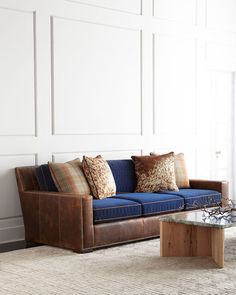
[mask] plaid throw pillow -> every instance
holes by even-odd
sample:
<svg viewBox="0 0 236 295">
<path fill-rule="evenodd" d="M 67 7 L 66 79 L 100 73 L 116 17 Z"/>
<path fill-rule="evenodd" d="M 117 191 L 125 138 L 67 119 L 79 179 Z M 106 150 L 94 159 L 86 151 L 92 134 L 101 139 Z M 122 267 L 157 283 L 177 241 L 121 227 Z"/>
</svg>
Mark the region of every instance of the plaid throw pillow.
<svg viewBox="0 0 236 295">
<path fill-rule="evenodd" d="M 175 162 L 174 160 L 175 170 L 176 184 L 178 187 L 179 188 L 189 188 L 190 186 L 188 174 L 186 165 L 183 152 L 175 155 Z M 158 155 L 155 153 L 150 153 L 151 157 L 152 156 Z"/>
<path fill-rule="evenodd" d="M 175 180 L 174 159 L 174 152 L 163 155 L 155 156 L 132 156 L 135 166 L 135 170 L 137 181 L 137 185 L 135 191 L 138 192 L 152 192 L 163 191 L 167 190 L 178 191 L 178 186 L 177 188 Z"/>
<path fill-rule="evenodd" d="M 82 170 L 82 165 L 80 160 L 79 159 L 75 159 L 75 160 L 64 163 L 54 163 L 50 162 L 48 163 L 53 179 L 58 190 L 58 191 L 62 192 L 71 193 L 84 194 L 88 195 L 91 193 L 90 190 L 89 186 Z"/>
<path fill-rule="evenodd" d="M 106 160 L 104 160 L 100 155 L 95 158 L 89 157 L 84 156 L 82 162 L 83 170 L 88 181 L 92 192 L 94 197 L 98 199 L 102 199 L 114 195 L 116 192 L 116 186 L 113 175 L 109 166 Z"/>
</svg>

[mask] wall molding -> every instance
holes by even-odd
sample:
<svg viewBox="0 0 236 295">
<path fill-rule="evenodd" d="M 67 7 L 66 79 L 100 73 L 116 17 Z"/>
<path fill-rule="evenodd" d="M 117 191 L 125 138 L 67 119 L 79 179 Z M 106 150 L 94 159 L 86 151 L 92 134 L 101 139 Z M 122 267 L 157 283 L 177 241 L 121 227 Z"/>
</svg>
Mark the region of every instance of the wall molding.
<svg viewBox="0 0 236 295">
<path fill-rule="evenodd" d="M 96 22 L 85 21 L 78 19 L 69 18 L 56 16 L 50 16 L 50 29 L 51 61 L 51 134 L 54 136 L 70 136 L 74 135 L 78 136 L 91 136 L 95 135 L 116 136 L 123 136 L 128 135 L 132 136 L 143 135 L 143 77 L 143 31 L 140 29 L 135 29 L 127 27 L 121 26 L 116 26 L 108 24 Z M 97 133 L 87 133 L 89 132 L 81 133 L 60 133 L 56 132 L 55 121 L 56 121 L 55 104 L 55 69 L 54 71 L 55 66 L 55 62 L 54 58 L 55 54 L 54 35 L 54 19 L 61 19 L 69 21 L 73 21 L 88 24 L 96 25 L 118 29 L 136 32 L 140 33 L 140 49 L 139 47 L 140 55 L 140 73 L 139 71 L 140 79 L 140 119 L 140 131 L 136 133 L 101 133 L 103 132 Z"/>
<path fill-rule="evenodd" d="M 5 154 L 0 154 L 0 157 L 20 157 L 29 156 L 33 156 L 35 159 L 35 165 L 37 165 L 38 155 L 37 153 L 11 153 L 7 154 L 9 153 L 3 153 Z M 1 217 L 0 219 L 1 221 Z"/>
<path fill-rule="evenodd" d="M 19 241 L 24 240 L 24 227 L 23 220 L 22 216 L 15 216 L 17 217 L 12 217 L 0 219 L 0 244 L 2 244 Z"/>
<path fill-rule="evenodd" d="M 81 5 L 85 5 L 91 7 L 113 11 L 123 13 L 134 15 L 142 15 L 142 12 L 143 0 L 139 0 L 140 4 L 139 4 L 140 6 L 140 10 L 139 8 L 140 12 L 138 13 L 132 12 L 127 10 L 119 9 L 103 6 L 98 5 L 94 4 L 91 4 L 84 1 L 76 0 L 64 0 L 64 1 L 73 3 Z"/>
<path fill-rule="evenodd" d="M 122 149 L 118 150 L 83 150 L 68 152 L 53 152 L 52 155 L 52 162 L 56 162 L 56 156 L 65 155 L 78 155 L 79 158 L 80 156 L 80 154 L 89 154 L 100 155 L 98 154 L 105 155 L 103 154 L 107 155 L 112 154 L 133 153 L 142 155 L 143 150 L 141 149 Z"/>
<path fill-rule="evenodd" d="M 155 53 L 156 47 L 155 48 L 156 34 L 154 33 L 152 33 L 152 81 L 153 85 L 152 90 L 152 96 L 153 112 L 152 133 L 154 135 L 158 134 L 157 133 L 156 128 L 156 89 L 155 82 L 156 78 L 155 61 L 156 61 L 155 57 Z"/>
<path fill-rule="evenodd" d="M 0 10 L 6 10 L 19 13 L 28 14 L 32 15 L 33 41 L 32 39 L 33 51 L 33 62 L 32 60 L 33 66 L 33 86 L 34 90 L 33 94 L 34 112 L 34 133 L 32 134 L 0 134 L 0 137 L 17 137 L 15 136 L 24 137 L 37 137 L 38 131 L 37 132 L 38 128 L 37 112 L 37 64 L 36 39 L 36 11 L 30 10 L 26 10 L 11 8 L 0 6 Z"/>
<path fill-rule="evenodd" d="M 153 136 L 164 135 L 168 135 L 169 133 L 164 132 L 160 132 L 158 131 L 157 120 L 158 113 L 157 108 L 157 97 L 155 81 L 156 81 L 156 70 L 155 66 L 156 60 L 156 52 L 155 54 L 156 46 L 156 42 L 157 38 L 169 38 L 173 40 L 178 40 L 176 41 L 185 40 L 194 41 L 194 56 L 195 54 L 194 63 L 194 85 L 195 89 L 194 93 L 195 113 L 194 132 L 188 133 L 190 132 L 186 132 L 185 135 L 188 135 L 193 136 L 191 135 L 197 136 L 197 103 L 197 82 L 198 74 L 197 76 L 198 70 L 198 62 L 197 47 L 197 43 L 198 39 L 194 37 L 184 37 L 180 35 L 175 34 L 175 35 L 171 34 L 157 33 L 152 33 L 152 58 L 153 62 L 152 67 L 152 76 L 153 86 L 152 93 L 153 115 L 152 134 Z"/>
<path fill-rule="evenodd" d="M 205 0 L 205 11 L 206 9 L 205 18 L 205 25 L 206 29 L 210 30 L 214 29 L 213 30 L 221 31 L 227 33 L 236 34 L 236 23 L 234 24 L 234 28 L 231 29 L 226 26 L 215 25 L 211 26 L 209 24 L 208 18 L 209 20 L 208 14 L 209 10 L 208 3 L 209 5 L 209 0 Z"/>
<path fill-rule="evenodd" d="M 183 20 L 182 21 L 178 19 L 162 17 L 159 17 L 155 15 L 155 7 L 157 2 L 159 2 L 159 0 L 152 0 L 152 16 L 153 18 L 158 20 L 172 23 L 185 24 L 196 26 L 197 26 L 198 10 L 197 8 L 198 4 L 198 0 L 194 0 L 195 5 L 195 9 L 194 20 L 190 23 L 189 21 Z"/>
</svg>

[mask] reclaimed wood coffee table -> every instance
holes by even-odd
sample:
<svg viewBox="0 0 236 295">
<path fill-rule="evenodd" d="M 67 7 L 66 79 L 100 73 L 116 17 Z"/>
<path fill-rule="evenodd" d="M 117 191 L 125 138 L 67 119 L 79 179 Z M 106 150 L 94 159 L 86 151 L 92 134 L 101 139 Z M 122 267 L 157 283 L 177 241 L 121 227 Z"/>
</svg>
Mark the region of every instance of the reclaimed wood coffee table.
<svg viewBox="0 0 236 295">
<path fill-rule="evenodd" d="M 160 218 L 160 255 L 164 257 L 176 257 L 199 256 L 204 257 L 211 256 L 219 268 L 224 266 L 224 229 L 230 227 L 236 226 L 236 222 L 232 222 L 230 219 L 204 218 L 203 213 L 200 209 L 196 211 L 188 212 L 183 212 L 164 216 Z"/>
</svg>

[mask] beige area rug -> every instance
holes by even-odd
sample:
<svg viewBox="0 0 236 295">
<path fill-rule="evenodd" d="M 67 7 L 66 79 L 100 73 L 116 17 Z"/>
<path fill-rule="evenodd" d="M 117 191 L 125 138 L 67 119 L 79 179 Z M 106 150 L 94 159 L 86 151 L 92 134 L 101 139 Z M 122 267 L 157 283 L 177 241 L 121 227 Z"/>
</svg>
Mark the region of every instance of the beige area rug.
<svg viewBox="0 0 236 295">
<path fill-rule="evenodd" d="M 221 269 L 215 267 L 214 262 L 209 258 L 164 258 L 159 256 L 159 239 L 151 240 L 96 251 L 86 254 L 76 254 L 72 252 L 56 248 L 45 246 L 21 250 L 0 254 L 0 294 L 19 295 L 23 294 L 42 295 L 58 294 L 69 295 L 73 294 L 102 295 L 117 295 L 123 294 L 138 295 L 145 294 L 149 295 L 156 294 L 186 294 L 191 295 L 198 294 L 236 294 L 236 229 L 226 229 L 225 268 Z"/>
</svg>

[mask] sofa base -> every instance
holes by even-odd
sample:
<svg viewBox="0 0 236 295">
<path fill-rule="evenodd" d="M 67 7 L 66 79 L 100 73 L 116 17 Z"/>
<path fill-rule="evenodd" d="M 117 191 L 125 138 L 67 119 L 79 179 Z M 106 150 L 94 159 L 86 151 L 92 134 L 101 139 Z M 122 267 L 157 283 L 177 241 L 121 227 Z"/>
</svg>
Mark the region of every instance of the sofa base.
<svg viewBox="0 0 236 295">
<path fill-rule="evenodd" d="M 125 220 L 117 222 L 106 223 L 94 225 L 94 248 L 98 248 L 106 246 L 115 245 L 121 244 L 125 242 L 130 242 L 154 237 L 158 237 L 160 234 L 160 227 L 159 216 L 154 216 L 150 217 L 147 217 Z"/>
<path fill-rule="evenodd" d="M 112 246 L 116 246 L 149 239 L 158 238 L 160 235 L 160 223 L 159 218 L 164 215 L 157 215 L 159 216 L 144 217 L 107 223 L 99 224 L 94 225 L 94 246 L 95 247 L 81 250 L 74 250 L 72 251 L 80 254 L 92 252 L 94 250 L 105 248 Z"/>
<path fill-rule="evenodd" d="M 149 240 L 158 239 L 160 238 L 159 234 L 158 236 L 152 236 L 144 238 L 141 238 L 130 240 L 120 242 L 107 245 L 100 246 L 93 248 L 93 250 L 92 251 L 104 249 L 108 248 L 113 247 L 124 245 L 135 243 L 136 243 Z"/>
</svg>

